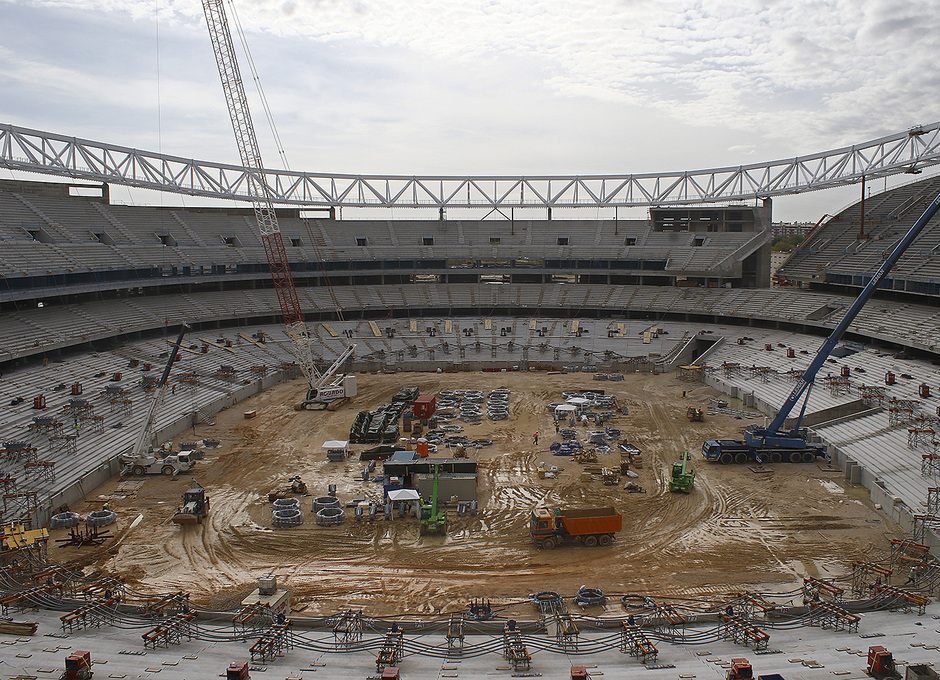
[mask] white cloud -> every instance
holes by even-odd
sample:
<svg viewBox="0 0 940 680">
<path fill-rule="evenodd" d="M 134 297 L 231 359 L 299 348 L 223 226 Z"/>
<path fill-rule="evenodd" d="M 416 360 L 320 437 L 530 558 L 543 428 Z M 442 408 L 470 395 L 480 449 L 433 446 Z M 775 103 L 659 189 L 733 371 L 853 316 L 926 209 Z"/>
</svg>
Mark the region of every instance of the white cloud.
<svg viewBox="0 0 940 680">
<path fill-rule="evenodd" d="M 356 172 L 635 172 L 708 167 L 813 152 L 857 142 L 936 118 L 934 57 L 940 50 L 936 0 L 697 0 L 538 0 L 238 0 L 237 6 L 295 168 Z M 94 122 L 51 112 L 52 93 L 82 110 L 106 107 L 132 112 L 127 131 L 155 105 L 155 4 L 128 0 L 0 0 L 0 7 L 15 8 L 39 38 L 49 17 L 68 17 L 72 31 L 95 34 L 95 50 L 113 50 L 118 59 L 79 61 L 62 56 L 70 38 L 62 27 L 60 44 L 42 50 L 25 45 L 0 52 L 1 82 L 14 93 L 0 104 L 0 118 L 9 120 L 41 106 L 44 120 L 62 118 L 51 130 L 72 134 L 76 125 L 93 128 Z M 232 161 L 233 152 L 198 0 L 156 0 L 160 10 L 161 105 L 167 145 L 182 154 Z M 123 144 L 110 131 L 103 121 L 101 138 Z M 123 32 L 134 35 L 135 46 L 118 43 Z"/>
</svg>

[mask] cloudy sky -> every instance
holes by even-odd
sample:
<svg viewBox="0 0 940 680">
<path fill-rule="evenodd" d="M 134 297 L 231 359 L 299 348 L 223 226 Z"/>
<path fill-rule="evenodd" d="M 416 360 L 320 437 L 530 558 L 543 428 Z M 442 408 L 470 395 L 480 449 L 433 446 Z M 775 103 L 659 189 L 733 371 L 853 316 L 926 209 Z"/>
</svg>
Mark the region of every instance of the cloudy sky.
<svg viewBox="0 0 940 680">
<path fill-rule="evenodd" d="M 770 160 L 845 146 L 938 120 L 940 0 L 329 0 L 234 0 L 292 169 L 313 171 L 397 174 L 631 173 L 704 168 Z M 236 163 L 238 159 L 199 0 L 0 0 L 0 122 L 201 159 Z M 814 220 L 857 199 L 859 188 L 775 199 L 775 219 Z M 266 166 L 282 167 L 259 105 L 252 103 Z M 116 188 L 115 201 L 149 200 Z"/>
</svg>

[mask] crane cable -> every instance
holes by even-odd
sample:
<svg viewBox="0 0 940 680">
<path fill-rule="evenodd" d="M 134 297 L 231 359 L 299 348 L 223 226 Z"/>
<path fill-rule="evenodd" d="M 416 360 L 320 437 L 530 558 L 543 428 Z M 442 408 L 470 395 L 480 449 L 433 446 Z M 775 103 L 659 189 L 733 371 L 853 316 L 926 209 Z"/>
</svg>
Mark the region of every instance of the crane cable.
<svg viewBox="0 0 940 680">
<path fill-rule="evenodd" d="M 285 149 L 281 141 L 273 115 L 264 92 L 260 76 L 257 70 L 239 17 L 233 0 L 228 0 L 235 29 L 244 52 L 251 76 L 259 94 L 263 110 L 274 140 L 278 154 L 285 169 L 289 171 L 290 166 Z M 322 254 L 307 218 L 302 217 L 301 220 L 305 228 L 316 259 L 317 265 L 330 297 L 334 305 L 337 316 L 340 321 L 344 320 L 341 305 L 336 295 L 325 267 Z"/>
</svg>

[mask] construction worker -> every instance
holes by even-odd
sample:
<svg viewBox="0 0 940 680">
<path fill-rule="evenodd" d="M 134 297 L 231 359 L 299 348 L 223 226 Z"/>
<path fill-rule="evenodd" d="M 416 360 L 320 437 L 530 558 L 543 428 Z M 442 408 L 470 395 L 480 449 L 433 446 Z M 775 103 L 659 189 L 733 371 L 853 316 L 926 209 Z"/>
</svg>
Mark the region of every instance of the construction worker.
<svg viewBox="0 0 940 680">
<path fill-rule="evenodd" d="M 109 511 L 110 509 L 109 501 L 105 501 L 105 502 L 103 505 L 103 510 L 105 511 Z"/>
<path fill-rule="evenodd" d="M 534 437 L 534 445 L 538 446 L 538 436 L 539 438 L 538 432 L 535 432 Z"/>
<path fill-rule="evenodd" d="M 914 584 L 916 580 L 917 571 L 916 573 L 916 567 L 911 567 L 908 579 L 905 585 Z"/>
</svg>

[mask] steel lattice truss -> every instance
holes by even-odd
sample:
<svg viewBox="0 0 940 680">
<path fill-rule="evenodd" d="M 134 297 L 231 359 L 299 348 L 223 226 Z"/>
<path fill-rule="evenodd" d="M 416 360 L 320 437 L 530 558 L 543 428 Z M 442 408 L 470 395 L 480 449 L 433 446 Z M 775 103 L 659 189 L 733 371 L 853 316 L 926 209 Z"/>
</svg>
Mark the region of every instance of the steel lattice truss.
<svg viewBox="0 0 940 680">
<path fill-rule="evenodd" d="M 533 176 L 404 176 L 358 175 L 265 170 L 260 173 L 273 203 L 304 206 L 363 207 L 463 207 L 486 208 L 537 207 L 627 207 L 685 205 L 762 198 L 818 190 L 896 174 L 940 164 L 940 122 L 848 147 L 789 159 L 731 167 L 693 171 L 623 175 Z M 258 169 L 195 160 L 80 139 L 0 123 L 0 167 L 16 170 L 207 197 L 251 201 L 251 175 L 258 176 Z"/>
</svg>

